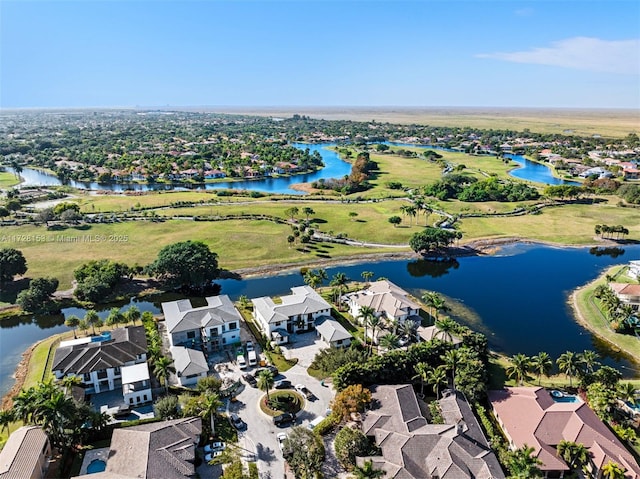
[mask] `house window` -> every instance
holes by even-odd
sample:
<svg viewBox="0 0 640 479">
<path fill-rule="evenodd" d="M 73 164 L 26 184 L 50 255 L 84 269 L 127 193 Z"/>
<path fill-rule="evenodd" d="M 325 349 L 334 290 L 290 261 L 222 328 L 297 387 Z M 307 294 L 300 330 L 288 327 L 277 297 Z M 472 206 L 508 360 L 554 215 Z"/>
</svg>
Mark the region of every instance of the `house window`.
<svg viewBox="0 0 640 479">
<path fill-rule="evenodd" d="M 116 375 L 120 375 L 121 373 L 120 367 L 115 367 L 114 370 L 114 374 Z"/>
<path fill-rule="evenodd" d="M 343 340 L 337 340 L 336 343 L 337 344 L 339 345 L 343 343 Z"/>
<path fill-rule="evenodd" d="M 218 329 L 216 328 L 212 328 L 210 331 L 210 335 L 213 336 L 218 336 L 219 334 Z"/>
<path fill-rule="evenodd" d="M 148 394 L 144 394 L 143 399 L 145 401 L 147 401 L 148 400 L 147 395 Z"/>
<path fill-rule="evenodd" d="M 91 377 L 90 373 L 84 373 L 83 378 L 84 382 L 89 382 L 91 381 Z"/>
<path fill-rule="evenodd" d="M 226 338 L 223 337 L 222 340 L 223 344 L 227 343 L 226 342 Z"/>
<path fill-rule="evenodd" d="M 237 329 L 237 324 L 236 322 L 232 322 L 233 323 L 229 323 L 228 327 L 230 331 L 231 330 Z"/>
<path fill-rule="evenodd" d="M 131 396 L 129 399 L 129 403 L 132 404 L 133 404 L 133 399 Z"/>
<path fill-rule="evenodd" d="M 194 339 L 195 337 L 195 331 L 188 331 L 187 334 L 187 338 L 190 339 Z"/>
</svg>

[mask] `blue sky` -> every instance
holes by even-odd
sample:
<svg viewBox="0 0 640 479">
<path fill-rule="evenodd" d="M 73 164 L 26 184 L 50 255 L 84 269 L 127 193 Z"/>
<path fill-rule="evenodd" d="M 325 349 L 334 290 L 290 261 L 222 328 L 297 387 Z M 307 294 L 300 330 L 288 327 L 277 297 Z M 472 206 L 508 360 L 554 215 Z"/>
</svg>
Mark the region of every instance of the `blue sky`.
<svg viewBox="0 0 640 479">
<path fill-rule="evenodd" d="M 514 107 L 640 108 L 640 1 L 545 0 L 521 2 L 511 0 L 489 1 L 426 0 L 409 2 L 389 0 L 182 1 L 54 1 L 4 0 L 0 1 L 0 104 L 1 108 L 30 107 L 193 106 L 483 106 Z"/>
</svg>

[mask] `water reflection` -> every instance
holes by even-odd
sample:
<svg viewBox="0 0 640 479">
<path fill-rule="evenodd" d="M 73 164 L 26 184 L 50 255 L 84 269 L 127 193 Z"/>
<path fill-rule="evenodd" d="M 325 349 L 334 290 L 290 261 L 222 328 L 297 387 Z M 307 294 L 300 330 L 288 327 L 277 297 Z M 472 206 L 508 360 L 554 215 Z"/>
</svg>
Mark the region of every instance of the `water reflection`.
<svg viewBox="0 0 640 479">
<path fill-rule="evenodd" d="M 412 277 L 421 277 L 428 276 L 435 278 L 443 276 L 449 273 L 449 270 L 454 269 L 454 270 L 459 268 L 460 264 L 454 257 L 453 259 L 435 261 L 421 260 L 411 261 L 407 263 L 407 270 Z"/>
</svg>

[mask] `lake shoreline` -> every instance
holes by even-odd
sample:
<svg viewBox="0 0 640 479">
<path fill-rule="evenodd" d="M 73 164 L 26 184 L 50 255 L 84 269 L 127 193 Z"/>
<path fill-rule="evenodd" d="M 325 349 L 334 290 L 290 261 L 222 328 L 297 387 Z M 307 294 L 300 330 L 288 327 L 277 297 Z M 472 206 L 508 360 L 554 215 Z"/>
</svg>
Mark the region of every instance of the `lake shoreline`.
<svg viewBox="0 0 640 479">
<path fill-rule="evenodd" d="M 365 263 L 383 260 L 421 259 L 422 255 L 412 252 L 391 252 L 387 253 L 376 253 L 353 255 L 336 258 L 305 262 L 298 264 L 286 264 L 268 265 L 234 270 L 233 273 L 244 279 L 273 276 L 292 273 L 303 268 L 313 269 Z M 566 245 L 514 237 L 505 238 L 488 238 L 475 240 L 451 249 L 452 257 L 491 255 L 496 254 L 502 246 L 507 246 L 515 244 L 536 244 L 561 248 L 586 248 L 594 246 L 600 246 L 604 243 L 609 244 L 618 244 L 614 242 L 602 242 L 589 245 Z M 591 282 L 576 289 L 570 294 L 569 299 L 573 312 L 574 320 L 589 330 L 592 334 L 624 352 L 635 362 L 640 364 L 640 360 L 627 350 L 619 345 L 602 336 L 597 329 L 593 328 L 585 318 L 585 313 L 578 306 L 576 298 L 579 292 L 601 279 L 601 274 Z M 2 400 L 2 408 L 22 389 L 30 364 L 34 349 L 44 340 L 40 340 L 25 350 L 13 376 L 15 380 L 14 384 Z"/>
</svg>

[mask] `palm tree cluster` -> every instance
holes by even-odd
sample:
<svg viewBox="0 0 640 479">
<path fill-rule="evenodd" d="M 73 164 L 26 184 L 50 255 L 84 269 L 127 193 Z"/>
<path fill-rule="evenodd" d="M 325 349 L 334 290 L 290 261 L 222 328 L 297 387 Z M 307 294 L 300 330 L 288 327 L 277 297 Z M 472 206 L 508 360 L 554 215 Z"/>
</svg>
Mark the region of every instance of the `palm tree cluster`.
<svg viewBox="0 0 640 479">
<path fill-rule="evenodd" d="M 538 384 L 540 384 L 542 374 L 548 378 L 553 368 L 553 361 L 547 352 L 541 352 L 534 356 L 530 357 L 523 354 L 519 353 L 511 357 L 511 364 L 507 369 L 507 374 L 509 378 L 516 380 L 518 385 L 522 385 L 527 378 L 529 373 L 533 373 L 537 376 Z M 581 353 L 576 353 L 571 351 L 567 351 L 559 356 L 556 361 L 559 371 L 569 377 L 570 387 L 572 387 L 572 381 L 573 377 L 580 376 L 587 374 L 593 374 L 595 368 L 599 365 L 598 361 L 599 355 L 595 352 L 590 350 L 586 350 Z"/>
<path fill-rule="evenodd" d="M 601 309 L 604 311 L 612 329 L 617 332 L 631 331 L 638 328 L 637 313 L 631 305 L 623 303 L 613 290 L 607 285 L 598 285 L 594 292 L 594 296 L 600 301 Z"/>
<path fill-rule="evenodd" d="M 589 463 L 591 454 L 587 447 L 583 444 L 565 440 L 561 440 L 558 444 L 556 449 L 557 451 L 557 456 L 562 458 L 567 464 L 571 470 L 583 469 L 586 473 L 585 469 Z"/>
<path fill-rule="evenodd" d="M 320 268 L 315 270 L 309 270 L 304 273 L 304 282 L 308 285 L 315 289 L 328 279 L 328 276 L 325 269 Z"/>
<path fill-rule="evenodd" d="M 109 421 L 108 415 L 92 410 L 86 403 L 77 403 L 57 384 L 51 379 L 28 389 L 24 390 L 14 397 L 12 409 L 0 412 L 0 416 L 2 428 L 8 431 L 10 423 L 21 420 L 24 424 L 38 425 L 42 427 L 49 437 L 55 448 L 67 449 L 80 444 L 91 430 L 98 431 L 105 427 Z M 86 428 L 87 424 L 91 424 L 91 428 Z"/>
<path fill-rule="evenodd" d="M 625 236 L 629 234 L 629 230 L 622 225 L 601 225 L 597 224 L 599 225 L 595 225 L 595 234 L 600 235 L 601 239 L 605 237 L 611 239 L 614 233 L 616 235 L 616 239 L 620 239 L 620 235 Z"/>
</svg>

